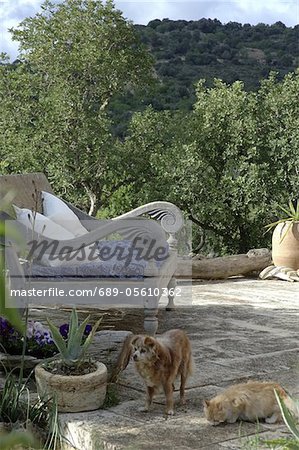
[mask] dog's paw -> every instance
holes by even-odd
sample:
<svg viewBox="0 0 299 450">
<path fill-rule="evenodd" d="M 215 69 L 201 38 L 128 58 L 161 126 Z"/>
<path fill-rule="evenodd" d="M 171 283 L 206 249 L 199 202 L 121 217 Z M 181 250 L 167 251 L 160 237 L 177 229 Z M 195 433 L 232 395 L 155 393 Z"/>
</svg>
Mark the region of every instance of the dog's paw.
<svg viewBox="0 0 299 450">
<path fill-rule="evenodd" d="M 175 415 L 174 414 L 174 410 L 172 409 L 168 410 L 166 410 L 166 415 L 171 416 Z"/>
<path fill-rule="evenodd" d="M 144 407 L 139 407 L 138 410 L 139 412 L 143 412 L 144 413 L 149 412 L 149 408 L 146 406 L 142 406 Z"/>
</svg>

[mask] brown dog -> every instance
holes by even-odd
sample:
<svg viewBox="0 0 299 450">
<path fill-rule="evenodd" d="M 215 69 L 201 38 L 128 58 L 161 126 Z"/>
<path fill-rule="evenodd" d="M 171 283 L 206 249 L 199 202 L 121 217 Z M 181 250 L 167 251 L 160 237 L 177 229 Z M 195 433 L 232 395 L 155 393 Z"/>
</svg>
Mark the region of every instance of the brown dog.
<svg viewBox="0 0 299 450">
<path fill-rule="evenodd" d="M 180 375 L 181 382 L 180 389 L 180 400 L 183 405 L 185 402 L 185 386 L 187 378 L 192 372 L 193 361 L 191 353 L 191 344 L 185 332 L 176 328 L 167 332 L 155 338 L 149 336 L 137 335 L 131 336 L 125 343 L 119 361 L 119 369 L 124 370 L 127 366 L 132 355 L 137 370 L 145 382 L 147 389 L 147 393 L 145 407 L 141 411 L 148 411 L 156 392 L 162 387 L 166 397 L 166 414 L 170 415 L 174 415 L 174 404 L 173 400 L 174 380 Z"/>
</svg>

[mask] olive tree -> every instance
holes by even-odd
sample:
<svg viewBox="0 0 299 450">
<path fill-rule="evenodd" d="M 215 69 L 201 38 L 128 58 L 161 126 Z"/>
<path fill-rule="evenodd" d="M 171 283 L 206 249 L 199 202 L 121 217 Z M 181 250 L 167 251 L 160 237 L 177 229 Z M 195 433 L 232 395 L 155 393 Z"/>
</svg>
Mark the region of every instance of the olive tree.
<svg viewBox="0 0 299 450">
<path fill-rule="evenodd" d="M 23 170 L 37 168 L 45 171 L 58 189 L 65 192 L 66 197 L 84 206 L 89 202 L 91 211 L 99 207 L 106 180 L 106 174 L 111 165 L 112 136 L 110 130 L 111 124 L 106 110 L 110 100 L 114 94 L 128 89 L 133 90 L 135 85 L 147 83 L 151 76 L 152 59 L 138 40 L 131 23 L 124 18 L 111 1 L 104 2 L 93 0 L 66 0 L 58 4 L 45 1 L 41 8 L 41 12 L 24 20 L 17 28 L 12 30 L 13 39 L 19 41 L 20 54 L 19 58 L 21 67 L 15 69 L 1 67 L 2 71 L 7 70 L 8 83 L 1 83 L 2 95 L 5 99 L 3 116 L 11 131 L 10 136 L 19 131 L 19 142 L 12 139 L 11 144 L 15 146 L 15 158 L 8 157 L 12 170 L 20 170 L 21 162 L 17 157 L 27 150 L 29 160 L 33 160 L 33 164 L 23 165 Z M 22 118 L 17 109 L 22 104 L 26 114 Z M 6 87 L 11 84 L 15 85 L 11 91 Z M 20 101 L 14 102 L 19 95 Z M 20 86 L 20 92 L 15 91 Z"/>
<path fill-rule="evenodd" d="M 269 245 L 270 239 L 264 232 L 264 226 L 275 218 L 276 203 L 287 203 L 288 199 L 298 197 L 299 113 L 297 100 L 299 83 L 298 73 L 287 76 L 281 83 L 273 76 L 262 82 L 260 89 L 255 93 L 246 92 L 241 81 L 228 85 L 216 79 L 213 88 L 206 88 L 204 81 L 198 82 L 194 110 L 184 116 L 178 113 L 156 112 L 150 109 L 133 117 L 126 140 L 122 145 L 125 154 L 134 156 L 126 166 L 127 174 L 133 169 L 135 174 L 125 192 L 123 188 L 116 193 L 117 204 L 121 205 L 124 200 L 134 205 L 139 201 L 169 200 L 177 204 L 206 234 L 209 247 L 218 253 L 243 253 L 254 247 Z M 199 232 L 194 232 L 194 245 L 198 244 Z"/>
</svg>

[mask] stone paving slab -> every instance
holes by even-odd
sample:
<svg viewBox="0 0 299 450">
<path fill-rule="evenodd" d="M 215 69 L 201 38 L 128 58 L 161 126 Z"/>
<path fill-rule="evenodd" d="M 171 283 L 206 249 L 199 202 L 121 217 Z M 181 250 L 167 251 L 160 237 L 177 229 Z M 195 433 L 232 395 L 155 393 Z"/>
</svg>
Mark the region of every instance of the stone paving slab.
<svg viewBox="0 0 299 450">
<path fill-rule="evenodd" d="M 155 405 L 152 413 L 142 414 L 146 418 L 140 419 L 141 413 L 136 412 L 139 402 L 133 401 L 123 405 L 121 409 L 112 409 L 94 414 L 90 413 L 87 422 L 85 413 L 81 419 L 80 414 L 76 414 L 76 419 L 72 420 L 63 414 L 62 421 L 68 420 L 69 433 L 68 437 L 75 447 L 84 450 L 98 450 L 102 448 L 129 450 L 152 450 L 193 449 L 216 448 L 217 445 L 226 441 L 239 441 L 242 436 L 254 435 L 258 432 L 256 424 L 248 423 L 214 427 L 207 424 L 200 414 L 191 408 L 187 412 L 178 408 L 175 416 L 165 419 L 161 410 L 161 405 Z M 261 424 L 258 429 L 264 431 L 269 429 Z"/>
<path fill-rule="evenodd" d="M 176 405 L 175 416 L 165 420 L 163 413 L 164 395 L 157 397 L 152 409 L 149 413 L 141 413 L 137 410 L 144 402 L 144 387 L 131 362 L 120 377 L 117 388 L 121 404 L 107 410 L 101 410 L 91 413 L 62 415 L 61 420 L 68 425 L 68 435 L 73 441 L 74 447 L 81 450 L 170 450 L 174 449 L 183 450 L 199 449 L 208 450 L 249 450 L 264 449 L 259 444 L 251 445 L 258 437 L 267 438 L 285 436 L 288 432 L 284 424 L 277 425 L 241 423 L 213 427 L 204 420 L 202 401 L 215 395 L 229 385 L 253 379 L 278 381 L 291 393 L 299 395 L 299 343 L 298 339 L 299 323 L 299 283 L 294 283 L 237 278 L 218 282 L 198 282 L 194 284 L 191 297 L 189 290 L 177 300 L 178 307 L 175 311 L 167 312 L 161 308 L 159 312 L 159 332 L 178 327 L 184 329 L 191 338 L 195 363 L 195 373 L 189 380 L 186 394 L 187 404 L 184 408 L 177 404 L 179 393 L 175 392 Z"/>
<path fill-rule="evenodd" d="M 220 443 L 217 449 L 218 450 L 238 450 L 242 449 L 247 450 L 269 450 L 269 445 L 268 445 L 262 441 L 271 440 L 284 437 L 288 439 L 291 435 L 286 429 L 283 425 L 277 425 L 273 426 L 269 425 L 262 430 L 261 430 L 259 425 L 257 428 L 255 433 L 251 435 L 249 434 L 237 440 L 235 439 Z M 281 447 L 275 448 L 278 450 L 282 450 Z M 268 428 L 268 431 L 265 430 Z"/>
</svg>

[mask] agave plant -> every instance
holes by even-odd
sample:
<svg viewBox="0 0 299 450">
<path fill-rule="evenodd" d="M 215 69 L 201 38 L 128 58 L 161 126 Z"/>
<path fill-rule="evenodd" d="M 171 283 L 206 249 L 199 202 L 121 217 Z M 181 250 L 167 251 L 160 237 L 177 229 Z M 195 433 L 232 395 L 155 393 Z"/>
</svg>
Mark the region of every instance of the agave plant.
<svg viewBox="0 0 299 450">
<path fill-rule="evenodd" d="M 281 239 L 281 241 L 282 241 L 287 233 L 294 222 L 298 222 L 299 220 L 299 200 L 297 200 L 296 207 L 296 209 L 291 201 L 289 201 L 288 208 L 286 208 L 278 204 L 278 208 L 286 214 L 286 217 L 278 220 L 265 226 L 266 230 L 269 231 L 273 228 L 282 223 L 288 223 L 288 226 L 286 230 Z"/>
<path fill-rule="evenodd" d="M 296 441 L 298 441 L 298 447 L 297 447 L 299 450 L 299 430 L 298 426 L 296 422 L 296 419 L 286 406 L 283 400 L 280 396 L 276 390 L 274 391 L 275 395 L 284 421 L 286 425 L 292 434 L 295 438 Z M 299 412 L 299 401 L 293 398 L 292 399 L 292 400 L 298 412 Z"/>
<path fill-rule="evenodd" d="M 78 365 L 85 358 L 86 352 L 94 337 L 96 331 L 101 321 L 101 318 L 95 323 L 86 339 L 84 339 L 84 332 L 87 324 L 88 324 L 90 316 L 88 316 L 79 326 L 79 321 L 77 312 L 75 308 L 73 308 L 70 319 L 69 329 L 67 341 L 63 338 L 58 328 L 48 319 L 47 320 L 52 336 L 54 342 L 58 350 L 60 359 L 62 360 L 63 364 L 70 366 Z"/>
</svg>

